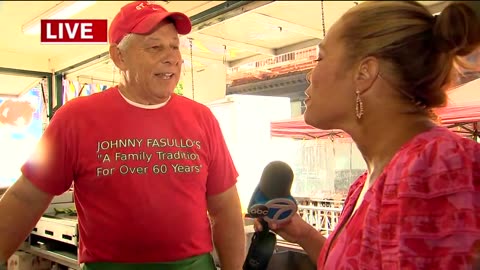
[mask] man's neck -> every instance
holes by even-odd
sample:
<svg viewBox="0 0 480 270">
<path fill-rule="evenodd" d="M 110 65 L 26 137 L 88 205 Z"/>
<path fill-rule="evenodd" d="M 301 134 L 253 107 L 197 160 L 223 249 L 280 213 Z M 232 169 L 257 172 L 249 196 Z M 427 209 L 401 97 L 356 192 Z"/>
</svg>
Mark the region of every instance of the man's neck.
<svg viewBox="0 0 480 270">
<path fill-rule="evenodd" d="M 166 102 L 169 100 L 170 96 L 164 97 L 158 98 L 160 97 L 145 97 L 139 94 L 140 92 L 139 90 L 132 87 L 128 87 L 125 85 L 121 84 L 118 86 L 120 93 L 127 99 L 135 103 L 137 103 L 143 105 L 158 105 Z"/>
</svg>

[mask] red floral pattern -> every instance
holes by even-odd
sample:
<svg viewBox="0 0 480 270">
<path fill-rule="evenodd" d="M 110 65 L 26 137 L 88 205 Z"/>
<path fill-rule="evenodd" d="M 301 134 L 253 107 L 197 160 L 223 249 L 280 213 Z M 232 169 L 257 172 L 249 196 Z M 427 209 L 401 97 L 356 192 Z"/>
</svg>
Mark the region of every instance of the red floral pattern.
<svg viewBox="0 0 480 270">
<path fill-rule="evenodd" d="M 442 127 L 436 127 L 413 138 L 401 148 L 387 166 L 384 171 L 367 192 L 361 205 L 347 224 L 346 222 L 351 214 L 366 179 L 366 174 L 362 175 L 351 187 L 337 228 L 328 239 L 322 250 L 317 264 L 319 269 L 358 269 L 373 270 L 377 269 L 390 270 L 398 269 L 407 270 L 433 269 L 438 270 L 474 269 L 474 259 L 478 260 L 480 248 L 480 145 L 472 140 L 463 138 Z M 342 233 L 336 233 L 343 227 Z"/>
</svg>

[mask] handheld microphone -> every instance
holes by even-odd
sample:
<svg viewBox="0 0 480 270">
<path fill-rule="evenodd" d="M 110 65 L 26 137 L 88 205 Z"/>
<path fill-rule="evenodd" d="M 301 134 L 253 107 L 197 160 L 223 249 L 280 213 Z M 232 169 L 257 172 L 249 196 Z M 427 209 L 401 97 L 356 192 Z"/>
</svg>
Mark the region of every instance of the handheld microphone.
<svg viewBox="0 0 480 270">
<path fill-rule="evenodd" d="M 297 204 L 294 198 L 290 195 L 290 191 L 293 180 L 293 172 L 289 165 L 280 161 L 275 161 L 268 164 L 265 168 L 262 174 L 259 185 L 255 189 L 249 204 L 247 217 L 260 218 L 263 229 L 261 232 L 255 232 L 252 237 L 250 247 L 242 270 L 266 270 L 276 245 L 276 235 L 269 230 L 267 220 L 279 224 L 288 221 L 297 212 Z"/>
<path fill-rule="evenodd" d="M 248 216 L 254 218 L 262 218 L 266 221 L 273 222 L 279 224 L 289 221 L 296 212 L 297 210 L 297 201 L 291 196 L 290 192 L 294 176 L 291 168 L 287 163 L 279 161 L 273 161 L 266 166 L 262 174 L 259 184 L 255 190 L 249 203 L 248 210 Z"/>
</svg>

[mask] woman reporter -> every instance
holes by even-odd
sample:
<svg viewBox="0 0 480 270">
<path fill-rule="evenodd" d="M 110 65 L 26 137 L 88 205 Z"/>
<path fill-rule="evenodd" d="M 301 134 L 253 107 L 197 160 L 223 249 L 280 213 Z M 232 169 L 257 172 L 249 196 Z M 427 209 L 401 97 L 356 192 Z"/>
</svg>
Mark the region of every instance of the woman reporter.
<svg viewBox="0 0 480 270">
<path fill-rule="evenodd" d="M 299 243 L 320 269 L 472 269 L 480 244 L 480 146 L 474 141 L 461 137 L 438 125 L 436 119 L 432 118 L 434 109 L 446 105 L 448 89 L 454 78 L 454 66 L 463 64 L 460 58 L 473 52 L 480 45 L 480 24 L 478 16 L 466 4 L 454 3 L 447 6 L 440 15 L 434 16 L 423 6 L 415 1 L 380 1 L 360 3 L 344 14 L 331 28 L 319 47 L 318 63 L 309 75 L 310 85 L 307 90 L 305 122 L 320 129 L 342 129 L 352 137 L 365 159 L 368 170 L 351 185 L 342 214 L 334 231 L 327 239 L 297 215 L 287 224 L 280 227 L 270 223 L 269 227 L 288 241 Z M 256 222 L 256 230 L 262 230 L 260 223 Z"/>
</svg>

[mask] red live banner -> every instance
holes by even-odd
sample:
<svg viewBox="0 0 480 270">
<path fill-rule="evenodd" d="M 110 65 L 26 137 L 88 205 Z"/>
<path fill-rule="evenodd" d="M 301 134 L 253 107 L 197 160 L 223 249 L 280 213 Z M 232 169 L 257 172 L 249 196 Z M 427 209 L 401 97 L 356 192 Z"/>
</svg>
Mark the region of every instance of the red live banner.
<svg viewBox="0 0 480 270">
<path fill-rule="evenodd" d="M 41 20 L 41 43 L 44 44 L 107 44 L 107 19 L 64 19 L 60 20 L 54 19 L 48 19 L 46 20 Z"/>
</svg>

